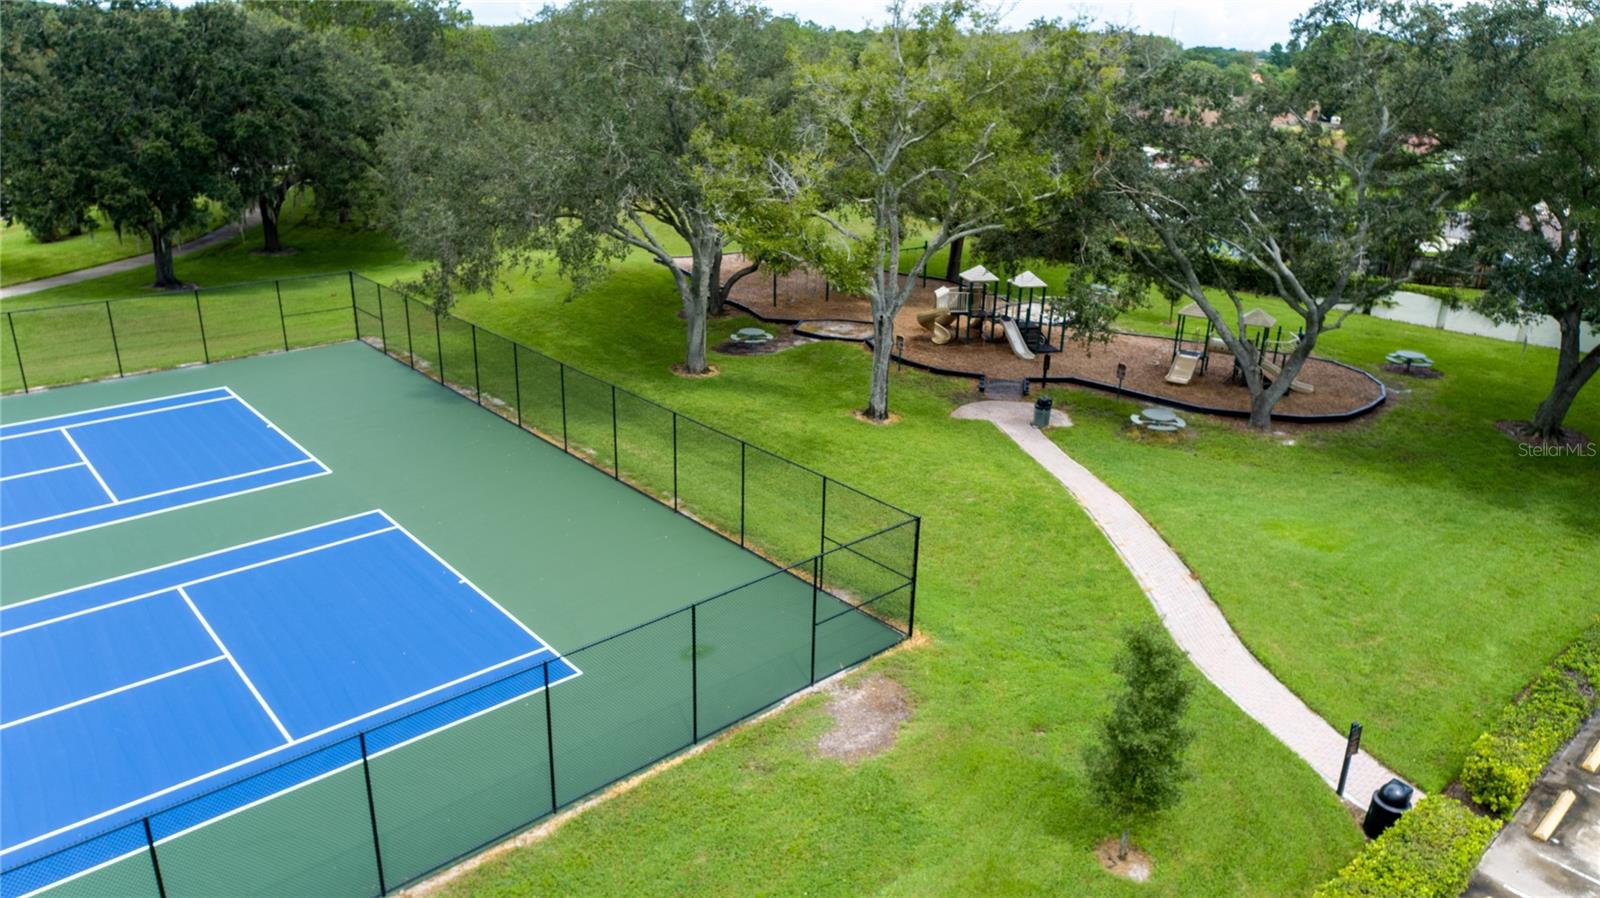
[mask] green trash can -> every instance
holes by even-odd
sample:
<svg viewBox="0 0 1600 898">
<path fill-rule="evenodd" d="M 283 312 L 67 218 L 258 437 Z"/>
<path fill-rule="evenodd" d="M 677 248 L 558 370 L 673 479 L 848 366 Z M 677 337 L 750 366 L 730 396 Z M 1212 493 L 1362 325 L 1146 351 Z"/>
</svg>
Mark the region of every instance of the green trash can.
<svg viewBox="0 0 1600 898">
<path fill-rule="evenodd" d="M 1032 425 L 1043 430 L 1050 425 L 1053 401 L 1049 396 L 1041 395 L 1036 400 L 1034 404 Z"/>
</svg>

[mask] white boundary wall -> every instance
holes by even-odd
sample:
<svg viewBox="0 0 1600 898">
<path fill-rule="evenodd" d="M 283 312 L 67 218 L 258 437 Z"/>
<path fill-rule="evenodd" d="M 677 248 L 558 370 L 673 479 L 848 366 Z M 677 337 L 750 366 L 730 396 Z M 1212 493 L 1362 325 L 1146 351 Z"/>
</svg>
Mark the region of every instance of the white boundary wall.
<svg viewBox="0 0 1600 898">
<path fill-rule="evenodd" d="M 1485 316 L 1466 308 L 1452 309 L 1438 299 L 1409 291 L 1397 291 L 1382 303 L 1374 306 L 1371 313 L 1374 317 L 1511 342 L 1526 342 L 1531 345 L 1554 348 L 1559 347 L 1560 333 L 1559 324 L 1552 318 L 1543 315 L 1526 324 L 1498 323 Z M 1580 350 L 1585 352 L 1600 342 L 1600 333 L 1586 323 L 1580 333 Z"/>
</svg>

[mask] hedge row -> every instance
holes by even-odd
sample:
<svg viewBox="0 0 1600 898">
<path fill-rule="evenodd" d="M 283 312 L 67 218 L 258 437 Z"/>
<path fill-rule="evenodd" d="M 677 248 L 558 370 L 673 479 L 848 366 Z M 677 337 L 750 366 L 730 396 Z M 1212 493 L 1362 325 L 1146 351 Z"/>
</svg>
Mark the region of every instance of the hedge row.
<svg viewBox="0 0 1600 898">
<path fill-rule="evenodd" d="M 1316 890 L 1314 898 L 1455 898 L 1465 889 L 1480 858 L 1499 827 L 1495 820 L 1478 816 L 1462 804 L 1445 796 L 1428 796 L 1379 837 L 1369 843 L 1337 876 Z"/>
<path fill-rule="evenodd" d="M 1584 720 L 1596 709 L 1600 691 L 1600 619 L 1563 652 L 1494 723 L 1474 744 L 1462 772 L 1461 782 L 1474 800 L 1492 812 L 1508 818 L 1515 811 L 1552 755 L 1579 730 Z"/>
</svg>

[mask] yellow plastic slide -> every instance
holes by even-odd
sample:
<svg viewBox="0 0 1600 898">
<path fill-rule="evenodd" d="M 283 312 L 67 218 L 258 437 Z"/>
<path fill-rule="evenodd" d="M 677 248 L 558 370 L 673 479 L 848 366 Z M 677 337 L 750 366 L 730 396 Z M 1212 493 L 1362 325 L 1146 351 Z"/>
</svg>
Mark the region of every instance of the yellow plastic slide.
<svg viewBox="0 0 1600 898">
<path fill-rule="evenodd" d="M 1191 382 L 1202 356 L 1180 352 L 1174 359 L 1171 367 L 1165 377 L 1166 382 L 1181 385 L 1185 385 Z"/>
<path fill-rule="evenodd" d="M 1281 377 L 1282 371 L 1280 366 L 1263 358 L 1260 363 L 1261 370 L 1270 378 L 1275 379 Z M 1314 392 L 1314 385 L 1298 380 L 1293 380 L 1290 386 L 1291 391 L 1309 394 Z"/>
<path fill-rule="evenodd" d="M 951 312 L 945 309 L 936 309 L 931 311 L 918 313 L 916 319 L 919 325 L 932 332 L 932 342 L 937 345 L 943 345 L 949 343 L 953 336 L 953 332 L 950 326 L 954 317 Z"/>
</svg>

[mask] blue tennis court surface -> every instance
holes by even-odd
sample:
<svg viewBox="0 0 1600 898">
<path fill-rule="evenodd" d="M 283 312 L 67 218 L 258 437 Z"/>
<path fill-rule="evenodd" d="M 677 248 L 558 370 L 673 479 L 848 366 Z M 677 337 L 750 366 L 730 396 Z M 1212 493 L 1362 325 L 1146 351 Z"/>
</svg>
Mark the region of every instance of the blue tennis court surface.
<svg viewBox="0 0 1600 898">
<path fill-rule="evenodd" d="M 0 549 L 328 473 L 328 469 L 226 387 L 44 418 L 0 425 Z"/>
<path fill-rule="evenodd" d="M 37 856 L 279 764 L 271 776 L 252 778 L 185 807 L 182 821 L 164 821 L 158 841 L 360 761 L 327 751 L 287 766 L 285 760 L 366 730 L 368 755 L 380 753 L 543 688 L 580 673 L 533 633 L 380 510 L 118 578 L 0 607 L 0 756 L 0 852 L 11 862 Z M 108 860 L 101 852 L 73 863 L 69 850 L 39 883 L 7 876 L 5 896 L 25 894 Z M 395 733 L 373 728 L 426 706 L 434 706 Z M 125 848 L 141 850 L 142 835 Z"/>
</svg>

